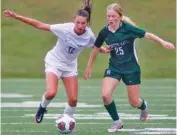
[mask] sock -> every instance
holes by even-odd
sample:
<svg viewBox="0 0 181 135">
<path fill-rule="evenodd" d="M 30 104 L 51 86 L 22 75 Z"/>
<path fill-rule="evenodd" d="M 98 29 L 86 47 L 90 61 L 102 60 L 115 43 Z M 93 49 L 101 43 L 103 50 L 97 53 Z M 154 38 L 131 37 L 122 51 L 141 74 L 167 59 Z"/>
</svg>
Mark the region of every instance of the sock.
<svg viewBox="0 0 181 135">
<path fill-rule="evenodd" d="M 138 107 L 138 109 L 143 110 L 147 109 L 146 108 L 146 105 L 144 100 L 141 98 L 139 99 L 142 99 L 142 103 L 140 107 Z"/>
<path fill-rule="evenodd" d="M 119 119 L 119 120 L 114 121 L 114 123 L 119 123 L 123 121 Z"/>
<path fill-rule="evenodd" d="M 110 115 L 114 122 L 115 121 L 119 120 L 119 118 L 116 107 L 114 101 L 114 100 L 108 105 L 104 105 L 106 109 Z"/>
<path fill-rule="evenodd" d="M 74 115 L 76 111 L 76 107 L 72 107 L 68 104 L 67 104 L 65 109 L 64 110 L 64 114 L 67 114 L 73 116 Z"/>
<path fill-rule="evenodd" d="M 41 103 L 40 103 L 43 108 L 46 108 L 51 101 L 52 100 L 47 100 L 43 94 L 42 99 Z"/>
</svg>

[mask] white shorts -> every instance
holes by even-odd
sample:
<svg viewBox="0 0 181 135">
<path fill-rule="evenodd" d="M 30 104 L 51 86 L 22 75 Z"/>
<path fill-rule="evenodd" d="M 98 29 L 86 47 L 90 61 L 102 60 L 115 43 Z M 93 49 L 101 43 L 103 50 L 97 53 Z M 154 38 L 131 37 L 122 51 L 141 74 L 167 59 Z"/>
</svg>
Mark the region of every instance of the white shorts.
<svg viewBox="0 0 181 135">
<path fill-rule="evenodd" d="M 62 77 L 66 77 L 77 76 L 78 74 L 77 69 L 72 69 L 72 71 L 64 71 L 55 67 L 54 67 L 51 65 L 45 62 L 45 72 L 51 72 L 55 74 L 58 78 L 59 79 Z"/>
</svg>

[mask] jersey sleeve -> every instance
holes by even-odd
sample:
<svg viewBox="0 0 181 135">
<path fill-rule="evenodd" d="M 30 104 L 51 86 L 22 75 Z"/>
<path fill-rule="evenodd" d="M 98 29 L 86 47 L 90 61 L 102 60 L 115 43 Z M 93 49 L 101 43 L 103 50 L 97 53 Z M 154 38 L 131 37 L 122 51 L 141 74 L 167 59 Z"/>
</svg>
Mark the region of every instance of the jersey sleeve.
<svg viewBox="0 0 181 135">
<path fill-rule="evenodd" d="M 87 45 L 86 44 L 86 48 L 90 48 L 93 47 L 95 42 L 96 38 L 94 34 L 90 28 L 89 31 L 90 39 Z"/>
<path fill-rule="evenodd" d="M 103 45 L 105 38 L 103 32 L 104 31 L 100 31 L 97 38 L 96 39 L 94 45 L 99 48 Z"/>
<path fill-rule="evenodd" d="M 89 48 L 93 47 L 95 42 L 96 38 L 93 34 L 90 38 L 88 45 L 85 47 Z"/>
<path fill-rule="evenodd" d="M 137 27 L 133 26 L 130 25 L 129 30 L 130 28 L 131 34 L 132 34 L 134 38 L 143 38 L 145 35 L 146 31 L 144 31 L 144 30 Z"/>
<path fill-rule="evenodd" d="M 50 26 L 50 31 L 58 37 L 60 37 L 63 33 L 64 35 L 64 29 L 66 28 L 66 24 L 65 23 L 63 24 L 54 24 Z"/>
</svg>

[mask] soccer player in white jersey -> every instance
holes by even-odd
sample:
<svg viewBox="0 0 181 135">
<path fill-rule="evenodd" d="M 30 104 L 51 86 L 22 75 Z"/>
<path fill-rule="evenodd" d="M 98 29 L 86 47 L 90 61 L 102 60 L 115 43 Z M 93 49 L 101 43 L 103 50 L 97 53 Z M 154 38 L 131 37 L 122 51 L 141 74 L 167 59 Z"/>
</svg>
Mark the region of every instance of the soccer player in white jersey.
<svg viewBox="0 0 181 135">
<path fill-rule="evenodd" d="M 83 49 L 87 47 L 92 47 L 95 41 L 95 37 L 91 29 L 87 27 L 90 21 L 91 5 L 87 4 L 84 9 L 79 9 L 76 13 L 75 17 L 74 22 L 61 24 L 49 25 L 36 20 L 19 15 L 12 11 L 8 10 L 4 11 L 4 14 L 9 17 L 19 20 L 27 24 L 31 25 L 40 30 L 50 31 L 58 37 L 57 43 L 53 49 L 48 52 L 45 58 L 45 67 L 46 83 L 47 87 L 45 92 L 42 97 L 42 100 L 38 109 L 35 116 L 35 122 L 40 123 L 43 119 L 44 114 L 48 111 L 46 109 L 51 100 L 56 96 L 58 84 L 58 80 L 61 78 L 64 84 L 66 91 L 68 99 L 68 103 L 64 111 L 64 113 L 74 116 L 75 111 L 77 103 L 78 93 L 77 62 L 77 58 Z M 106 48 L 102 48 L 100 52 L 104 53 L 110 52 Z"/>
</svg>

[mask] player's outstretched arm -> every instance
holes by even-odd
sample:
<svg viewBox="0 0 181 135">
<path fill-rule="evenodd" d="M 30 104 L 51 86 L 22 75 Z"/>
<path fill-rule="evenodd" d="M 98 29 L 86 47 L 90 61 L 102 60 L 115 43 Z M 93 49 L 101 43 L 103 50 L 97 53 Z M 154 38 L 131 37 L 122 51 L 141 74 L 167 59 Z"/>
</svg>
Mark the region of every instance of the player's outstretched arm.
<svg viewBox="0 0 181 135">
<path fill-rule="evenodd" d="M 100 50 L 100 48 L 94 47 L 90 55 L 90 56 L 87 66 L 86 70 L 84 74 L 84 79 L 87 80 L 90 76 L 91 78 L 92 71 L 92 67 L 95 60 Z"/>
<path fill-rule="evenodd" d="M 146 31 L 145 38 L 151 40 L 152 40 L 160 44 L 166 48 L 169 49 L 175 49 L 174 45 L 171 43 L 166 41 L 151 33 L 147 32 Z"/>
<path fill-rule="evenodd" d="M 34 27 L 38 29 L 45 30 L 46 31 L 50 31 L 50 25 L 48 24 L 43 23 L 34 19 L 33 19 L 19 15 L 18 14 L 14 12 L 9 10 L 5 10 L 4 12 L 5 16 L 13 18 L 21 21 Z"/>
</svg>

